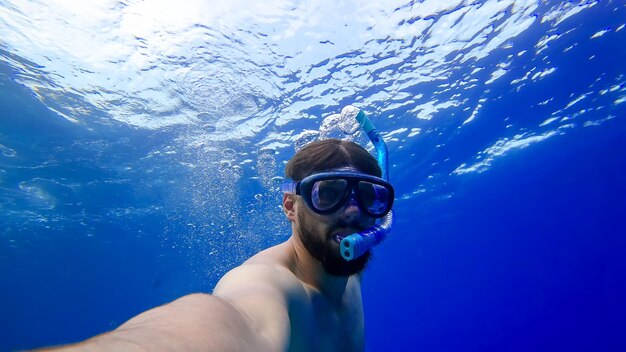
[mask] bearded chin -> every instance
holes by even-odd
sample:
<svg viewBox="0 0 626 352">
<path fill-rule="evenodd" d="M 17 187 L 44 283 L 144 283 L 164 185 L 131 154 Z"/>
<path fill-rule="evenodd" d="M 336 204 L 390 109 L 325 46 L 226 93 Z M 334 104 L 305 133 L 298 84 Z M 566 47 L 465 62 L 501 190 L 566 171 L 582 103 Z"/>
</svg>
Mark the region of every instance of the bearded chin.
<svg viewBox="0 0 626 352">
<path fill-rule="evenodd" d="M 319 261 L 327 274 L 334 276 L 349 276 L 360 273 L 364 270 L 371 256 L 370 250 L 361 256 L 351 261 L 347 261 L 342 257 L 338 248 L 329 244 L 327 239 L 331 237 L 331 228 L 325 233 L 315 233 L 312 226 L 309 226 L 302 213 L 298 214 L 300 227 L 299 231 L 303 245 L 310 255 Z"/>
</svg>

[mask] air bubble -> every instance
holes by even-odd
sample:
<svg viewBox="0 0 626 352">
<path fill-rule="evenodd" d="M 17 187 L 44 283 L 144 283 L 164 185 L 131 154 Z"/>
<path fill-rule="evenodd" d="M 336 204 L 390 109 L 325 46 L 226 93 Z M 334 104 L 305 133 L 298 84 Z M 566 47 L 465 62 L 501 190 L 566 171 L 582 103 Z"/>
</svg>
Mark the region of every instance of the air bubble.
<svg viewBox="0 0 626 352">
<path fill-rule="evenodd" d="M 356 117 L 361 110 L 351 105 L 348 105 L 342 109 L 338 123 L 338 126 L 342 132 L 348 135 L 352 135 L 358 131 L 360 126 L 356 118 Z"/>
<path fill-rule="evenodd" d="M 306 130 L 301 133 L 300 134 L 296 139 L 294 143 L 294 145 L 296 152 L 303 148 L 306 145 L 318 139 L 320 135 L 319 131 L 310 130 Z"/>
<path fill-rule="evenodd" d="M 214 125 L 210 124 L 205 124 L 204 123 L 203 128 L 207 133 L 210 133 L 216 131 L 216 127 Z"/>
<path fill-rule="evenodd" d="M 345 135 L 339 128 L 339 121 L 342 115 L 338 114 L 333 114 L 328 116 L 324 119 L 320 128 L 320 139 L 326 139 L 333 138 L 340 139 Z"/>
<path fill-rule="evenodd" d="M 234 159 L 237 154 L 235 150 L 234 149 L 226 148 L 222 150 L 222 156 L 226 159 Z"/>
<path fill-rule="evenodd" d="M 18 154 L 17 153 L 16 151 L 1 144 L 0 145 L 0 154 L 6 157 L 14 157 Z"/>
<path fill-rule="evenodd" d="M 270 148 L 261 149 L 258 153 L 257 164 L 256 166 L 259 177 L 263 185 L 267 188 L 271 188 L 271 181 L 276 169 L 276 161 L 275 157 L 276 151 Z"/>
</svg>

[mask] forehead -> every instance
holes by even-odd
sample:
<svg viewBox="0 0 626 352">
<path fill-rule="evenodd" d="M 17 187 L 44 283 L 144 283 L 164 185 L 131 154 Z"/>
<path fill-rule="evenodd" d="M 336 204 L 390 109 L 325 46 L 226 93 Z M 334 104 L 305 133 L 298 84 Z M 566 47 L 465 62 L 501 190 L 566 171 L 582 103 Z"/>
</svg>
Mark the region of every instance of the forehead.
<svg viewBox="0 0 626 352">
<path fill-rule="evenodd" d="M 349 166 L 345 167 L 342 167 L 330 169 L 324 172 L 342 171 L 350 171 L 352 172 L 363 173 L 362 171 L 354 167 Z"/>
<path fill-rule="evenodd" d="M 356 175 L 360 174 L 366 176 L 373 176 L 355 167 L 349 166 L 345 166 L 347 167 L 340 167 L 327 169 L 320 171 L 314 172 L 307 176 L 308 177 L 328 173 L 335 173 L 333 172 L 342 173 L 342 172 L 349 173 L 353 173 Z"/>
<path fill-rule="evenodd" d="M 333 173 L 335 172 L 340 173 L 344 172 L 345 173 L 353 173 L 357 175 L 359 174 L 367 176 L 372 176 L 368 174 L 357 168 L 353 167 L 339 167 L 337 168 L 332 168 L 314 172 L 305 177 L 305 178 L 317 175 L 329 173 Z"/>
</svg>

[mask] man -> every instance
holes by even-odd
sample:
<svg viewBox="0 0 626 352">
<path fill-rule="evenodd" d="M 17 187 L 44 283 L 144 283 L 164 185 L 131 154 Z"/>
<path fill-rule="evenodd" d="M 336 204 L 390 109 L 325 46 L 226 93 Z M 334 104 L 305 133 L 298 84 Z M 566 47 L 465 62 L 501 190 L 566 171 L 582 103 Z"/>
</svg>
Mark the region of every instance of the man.
<svg viewBox="0 0 626 352">
<path fill-rule="evenodd" d="M 343 237 L 370 227 L 390 210 L 393 202 L 393 191 L 388 183 L 380 179 L 381 171 L 375 159 L 364 149 L 355 143 L 337 140 L 324 140 L 311 143 L 298 152 L 287 164 L 283 201 L 283 210 L 291 225 L 292 235 L 287 241 L 258 253 L 225 275 L 218 283 L 212 295 L 204 294 L 192 294 L 138 315 L 111 332 L 93 338 L 81 343 L 64 347 L 68 350 L 114 351 L 362 351 L 364 347 L 364 325 L 360 276 L 369 258 L 369 253 L 349 262 L 340 257 L 339 242 Z"/>
</svg>

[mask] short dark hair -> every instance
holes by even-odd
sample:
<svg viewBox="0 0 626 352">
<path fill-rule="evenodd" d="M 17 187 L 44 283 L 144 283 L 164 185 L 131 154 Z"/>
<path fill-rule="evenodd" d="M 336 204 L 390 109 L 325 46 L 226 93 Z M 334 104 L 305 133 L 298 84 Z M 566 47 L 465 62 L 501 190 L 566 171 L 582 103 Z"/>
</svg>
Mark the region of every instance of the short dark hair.
<svg viewBox="0 0 626 352">
<path fill-rule="evenodd" d="M 353 142 L 334 139 L 327 139 L 309 143 L 296 153 L 292 159 L 288 162 L 285 168 L 285 176 L 295 181 L 299 181 L 308 176 L 315 173 L 343 167 L 352 167 L 357 169 L 364 173 L 379 177 L 383 174 L 375 158 L 361 146 Z"/>
</svg>

